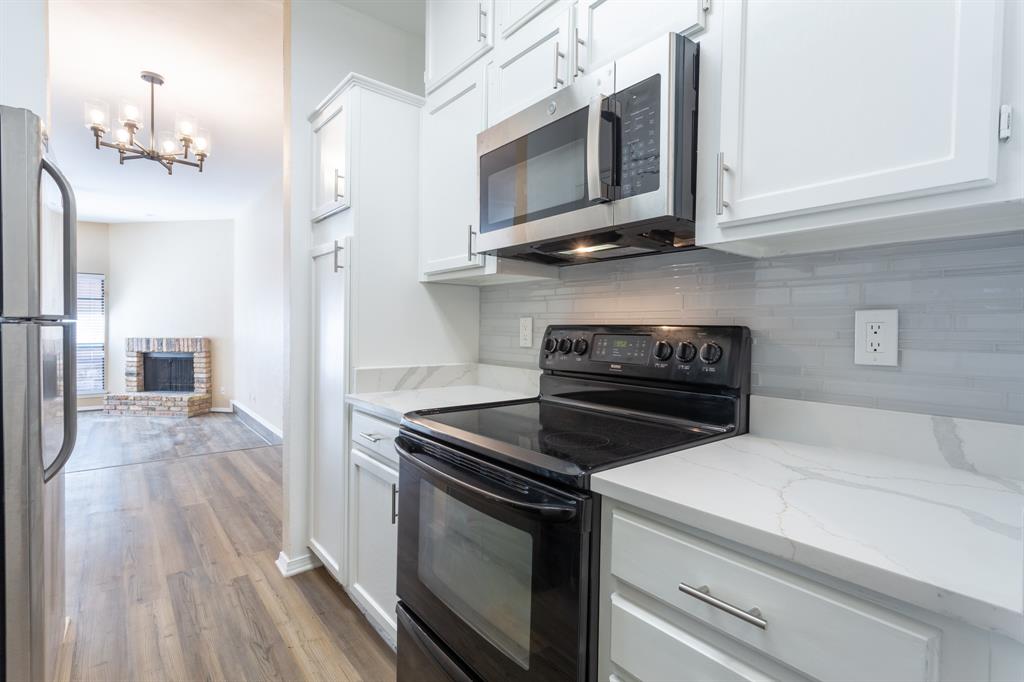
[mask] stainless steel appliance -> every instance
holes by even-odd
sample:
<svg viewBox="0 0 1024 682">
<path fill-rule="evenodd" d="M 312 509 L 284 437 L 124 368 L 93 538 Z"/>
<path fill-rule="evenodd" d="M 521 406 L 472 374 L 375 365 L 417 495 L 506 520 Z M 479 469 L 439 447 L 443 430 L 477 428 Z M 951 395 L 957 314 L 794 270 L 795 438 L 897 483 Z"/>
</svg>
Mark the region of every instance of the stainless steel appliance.
<svg viewBox="0 0 1024 682">
<path fill-rule="evenodd" d="M 544 263 L 568 264 L 640 255 L 693 247 L 696 187 L 697 110 L 699 62 L 699 46 L 683 36 L 672 33 L 629 54 L 477 135 L 480 220 L 478 248 L 483 252 Z"/>
<path fill-rule="evenodd" d="M 400 457 L 398 568 L 398 682 L 429 680 L 593 680 L 596 674 L 600 496 L 590 491 L 590 475 L 601 470 L 747 432 L 751 335 L 745 327 L 623 326 L 554 326 L 547 329 L 540 358 L 540 395 L 534 399 L 420 411 L 406 414 L 396 444 Z"/>
<path fill-rule="evenodd" d="M 75 316 L 76 312 L 76 219 L 74 194 L 60 171 L 44 157 L 40 119 L 29 110 L 0 106 L 0 367 L 3 473 L 3 629 L 2 668 L 6 680 L 52 680 L 65 625 L 64 596 L 64 487 L 62 469 L 71 454 L 76 436 Z M 61 197 L 62 213 L 42 206 L 43 172 L 53 180 Z"/>
</svg>

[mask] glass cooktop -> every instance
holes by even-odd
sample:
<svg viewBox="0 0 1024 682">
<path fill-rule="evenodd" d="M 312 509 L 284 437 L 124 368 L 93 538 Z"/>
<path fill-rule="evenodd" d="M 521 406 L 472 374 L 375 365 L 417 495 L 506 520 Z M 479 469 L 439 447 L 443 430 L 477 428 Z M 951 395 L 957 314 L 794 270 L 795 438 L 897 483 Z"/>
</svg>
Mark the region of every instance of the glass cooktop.
<svg viewBox="0 0 1024 682">
<path fill-rule="evenodd" d="M 719 429 L 626 416 L 599 410 L 579 408 L 541 400 L 533 400 L 520 403 L 427 411 L 406 416 L 417 431 L 425 430 L 435 437 L 469 447 L 474 451 L 535 470 L 544 470 L 574 478 L 586 477 L 589 473 L 657 453 L 680 449 L 722 433 Z"/>
</svg>

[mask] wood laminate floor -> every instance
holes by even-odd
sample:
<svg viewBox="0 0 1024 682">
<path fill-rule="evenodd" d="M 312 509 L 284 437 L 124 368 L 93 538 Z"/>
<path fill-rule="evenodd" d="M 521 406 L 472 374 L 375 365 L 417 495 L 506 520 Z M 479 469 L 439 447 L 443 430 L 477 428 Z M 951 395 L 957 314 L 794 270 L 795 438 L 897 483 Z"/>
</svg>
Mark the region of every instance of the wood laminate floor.
<svg viewBox="0 0 1024 682">
<path fill-rule="evenodd" d="M 190 456 L 180 453 L 170 458 L 69 472 L 66 476 L 68 612 L 72 623 L 63 649 L 60 679 L 110 681 L 177 680 L 394 680 L 394 654 L 373 631 L 343 591 L 322 568 L 286 580 L 273 563 L 280 547 L 282 498 L 281 450 L 275 446 Z M 123 426 L 130 433 L 136 425 Z"/>
</svg>

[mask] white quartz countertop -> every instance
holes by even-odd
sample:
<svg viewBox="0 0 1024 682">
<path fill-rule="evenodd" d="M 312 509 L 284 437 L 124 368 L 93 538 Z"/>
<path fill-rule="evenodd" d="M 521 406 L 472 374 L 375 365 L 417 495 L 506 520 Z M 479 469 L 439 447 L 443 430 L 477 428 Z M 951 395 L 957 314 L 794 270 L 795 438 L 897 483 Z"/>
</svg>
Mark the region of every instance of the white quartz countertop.
<svg viewBox="0 0 1024 682">
<path fill-rule="evenodd" d="M 441 387 L 366 393 L 354 393 L 346 395 L 346 401 L 356 408 L 396 423 L 400 422 L 403 414 L 415 410 L 521 399 L 536 397 L 536 393 L 529 394 L 479 385 L 458 385 Z"/>
<path fill-rule="evenodd" d="M 909 603 L 1024 641 L 1024 481 L 980 474 L 968 468 L 927 464 L 861 451 L 748 435 L 744 435 L 643 461 L 595 475 L 591 485 L 596 492 L 752 548 Z"/>
</svg>

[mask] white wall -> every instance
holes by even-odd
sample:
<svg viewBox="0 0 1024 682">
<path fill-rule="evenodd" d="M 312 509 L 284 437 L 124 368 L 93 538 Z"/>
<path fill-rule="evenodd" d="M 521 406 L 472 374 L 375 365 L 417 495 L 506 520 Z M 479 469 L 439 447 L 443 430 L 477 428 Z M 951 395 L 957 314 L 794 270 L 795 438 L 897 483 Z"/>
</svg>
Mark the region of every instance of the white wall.
<svg viewBox="0 0 1024 682">
<path fill-rule="evenodd" d="M 77 223 L 77 272 L 103 274 L 109 276 L 109 226 L 104 223 L 85 222 L 81 221 Z M 107 320 L 106 356 L 107 356 L 105 381 L 109 388 L 111 379 L 109 325 L 110 317 L 108 313 Z M 86 396 L 79 398 L 78 403 L 79 407 L 93 407 L 103 405 L 103 396 Z"/>
<path fill-rule="evenodd" d="M 231 221 L 191 221 L 185 222 L 111 224 L 108 231 L 109 251 L 108 298 L 108 392 L 124 391 L 124 340 L 128 337 L 172 337 L 203 336 L 211 338 L 211 358 L 213 369 L 213 407 L 229 407 L 233 392 L 234 359 L 233 354 L 233 225 Z"/>
<path fill-rule="evenodd" d="M 284 227 L 281 179 L 277 179 L 235 220 L 233 304 L 234 312 L 234 399 L 248 412 L 258 417 L 279 431 L 283 428 L 284 375 Z"/>
<path fill-rule="evenodd" d="M 312 243 L 309 216 L 311 201 L 311 135 L 307 116 L 344 76 L 354 71 L 414 93 L 423 93 L 423 41 L 336 3 L 313 0 L 293 0 L 285 18 L 285 76 L 288 112 L 285 145 L 285 212 L 287 223 L 287 308 L 285 342 L 285 439 L 284 476 L 285 496 L 283 554 L 294 559 L 307 555 L 308 524 L 301 502 L 307 498 L 310 412 L 309 398 L 310 262 L 309 254 Z"/>
<path fill-rule="evenodd" d="M 46 0 L 1 0 L 0 5 L 0 103 L 7 106 L 27 108 L 35 113 L 45 121 L 49 121 L 48 110 L 48 9 Z"/>
</svg>

